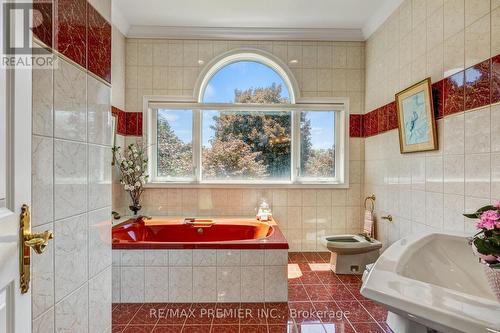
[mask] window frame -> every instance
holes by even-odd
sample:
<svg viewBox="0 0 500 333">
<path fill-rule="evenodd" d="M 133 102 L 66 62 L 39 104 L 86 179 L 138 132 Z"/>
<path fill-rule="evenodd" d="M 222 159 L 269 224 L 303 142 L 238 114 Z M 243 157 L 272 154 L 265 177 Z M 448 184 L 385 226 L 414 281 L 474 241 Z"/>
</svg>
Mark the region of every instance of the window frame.
<svg viewBox="0 0 500 333">
<path fill-rule="evenodd" d="M 199 103 L 190 98 L 162 96 L 144 96 L 143 107 L 145 119 L 143 131 L 148 153 L 148 169 L 150 177 L 146 187 L 192 187 L 196 188 L 265 187 L 301 188 L 305 187 L 338 188 L 349 188 L 349 98 L 301 98 L 296 100 L 294 104 L 267 104 Z M 201 154 L 202 126 L 202 110 L 227 110 L 260 112 L 269 111 L 291 111 L 292 123 L 291 133 L 292 137 L 291 144 L 291 181 L 255 180 L 202 180 Z M 157 177 L 157 168 L 156 143 L 157 137 L 156 126 L 157 116 L 154 110 L 158 108 L 192 110 L 193 114 L 193 156 L 194 178 L 178 178 L 169 180 L 168 177 Z M 299 177 L 300 169 L 300 111 L 336 111 L 335 128 L 335 178 L 321 178 Z"/>
</svg>

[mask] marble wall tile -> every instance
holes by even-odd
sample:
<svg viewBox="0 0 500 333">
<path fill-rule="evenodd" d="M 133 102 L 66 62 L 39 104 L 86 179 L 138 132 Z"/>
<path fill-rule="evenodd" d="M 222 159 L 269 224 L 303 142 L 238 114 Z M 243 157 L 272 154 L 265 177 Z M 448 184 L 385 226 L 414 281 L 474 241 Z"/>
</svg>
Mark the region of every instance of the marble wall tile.
<svg viewBox="0 0 500 333">
<path fill-rule="evenodd" d="M 239 302 L 241 295 L 241 271 L 239 266 L 235 267 L 217 267 L 217 302 Z"/>
<path fill-rule="evenodd" d="M 249 267 L 241 266 L 241 299 L 247 302 L 260 302 L 264 301 L 264 266 L 247 266 Z"/>
<path fill-rule="evenodd" d="M 81 213 L 87 209 L 87 148 L 85 144 L 76 143 L 67 141 L 55 140 L 54 145 L 54 212 L 56 220 Z"/>
<path fill-rule="evenodd" d="M 86 74 L 75 66 L 58 57 L 54 76 L 54 136 L 58 138 L 81 141 L 85 141 L 87 137 L 86 126 L 87 121 L 86 100 Z"/>
<path fill-rule="evenodd" d="M 88 170 L 89 174 L 88 183 L 88 209 L 91 210 L 97 209 L 111 205 L 111 163 L 112 155 L 111 148 L 107 147 L 88 145 Z"/>
<path fill-rule="evenodd" d="M 55 330 L 57 332 L 66 332 L 83 333 L 88 332 L 89 327 L 88 326 L 89 321 L 88 310 L 88 284 L 86 283 L 73 293 L 66 297 L 55 305 L 55 323 L 56 321 Z"/>
<path fill-rule="evenodd" d="M 120 296 L 121 302 L 126 303 L 140 303 L 144 302 L 145 282 L 145 272 L 144 267 L 121 267 L 121 273 L 120 288 L 121 286 Z"/>
<path fill-rule="evenodd" d="M 33 318 L 36 318 L 52 307 L 54 303 L 54 242 L 49 242 L 43 254 L 34 256 L 32 258 L 31 274 L 32 300 L 32 314 Z M 49 223 L 42 226 L 32 228 L 33 233 L 42 232 L 46 230 L 53 230 L 53 223 Z"/>
<path fill-rule="evenodd" d="M 33 69 L 32 74 L 32 114 L 33 118 L 32 123 L 33 129 L 32 127 L 33 134 L 48 136 L 52 136 L 53 134 L 53 73 L 52 69 Z"/>
<path fill-rule="evenodd" d="M 170 250 L 169 253 L 169 265 L 172 266 L 191 266 L 193 262 L 193 251 L 191 250 Z"/>
<path fill-rule="evenodd" d="M 217 266 L 239 266 L 241 262 L 240 250 L 217 250 Z"/>
<path fill-rule="evenodd" d="M 449 155 L 444 157 L 443 164 L 444 178 L 443 176 L 444 184 L 444 193 L 460 195 L 464 195 L 465 187 L 464 178 L 465 166 L 465 162 L 464 155 Z"/>
<path fill-rule="evenodd" d="M 490 198 L 491 176 L 491 154 L 474 154 L 465 156 L 465 192 L 466 196 L 470 196 L 478 198 Z"/>
<path fill-rule="evenodd" d="M 83 284 L 87 279 L 88 273 L 87 266 L 88 254 L 87 219 L 87 215 L 83 214 L 63 220 L 56 221 L 54 226 L 55 266 L 55 286 L 58 286 L 55 290 L 55 298 L 57 302 Z"/>
<path fill-rule="evenodd" d="M 215 266 L 217 263 L 217 250 L 195 250 L 197 251 L 193 251 L 193 266 Z"/>
<path fill-rule="evenodd" d="M 217 267 L 193 267 L 193 302 L 216 302 L 217 298 Z"/>
<path fill-rule="evenodd" d="M 168 299 L 169 291 L 169 267 L 145 267 L 144 276 L 145 287 L 144 292 L 144 302 L 164 302 Z"/>
<path fill-rule="evenodd" d="M 88 142 L 103 145 L 111 145 L 111 136 L 112 132 L 111 125 L 111 113 L 110 98 L 111 88 L 89 75 L 87 76 L 87 103 L 88 137 Z"/>
<path fill-rule="evenodd" d="M 271 265 L 286 265 L 288 261 L 288 251 L 286 250 L 266 250 L 264 251 L 265 255 L 265 264 L 266 266 Z"/>
<path fill-rule="evenodd" d="M 465 66 L 468 67 L 479 63 L 489 58 L 490 56 L 490 48 L 491 42 L 490 35 L 490 15 L 486 15 L 473 23 L 465 29 Z"/>
<path fill-rule="evenodd" d="M 286 300 L 288 292 L 287 285 L 287 266 L 266 266 L 264 274 L 265 296 L 265 302 L 281 301 Z"/>
<path fill-rule="evenodd" d="M 154 267 L 163 267 L 168 266 L 168 250 L 146 250 L 148 251 L 144 251 L 144 264 L 147 268 L 147 266 Z"/>
<path fill-rule="evenodd" d="M 89 281 L 89 332 L 109 332 L 111 328 L 111 313 L 112 291 L 112 272 L 110 266 L 98 275 Z"/>
<path fill-rule="evenodd" d="M 244 266 L 259 266 L 264 265 L 264 254 L 265 250 L 241 250 L 240 254 L 241 256 L 241 265 Z"/>
<path fill-rule="evenodd" d="M 112 302 L 115 303 L 120 303 L 121 301 L 121 269 L 120 267 L 113 264 L 112 269 Z"/>
<path fill-rule="evenodd" d="M 170 267 L 169 272 L 169 302 L 191 302 L 193 295 L 193 267 Z"/>
<path fill-rule="evenodd" d="M 144 266 L 144 250 L 122 250 L 121 253 L 121 266 Z"/>
<path fill-rule="evenodd" d="M 32 139 L 32 195 L 32 225 L 35 226 L 44 224 L 53 220 L 54 213 L 53 210 L 53 195 L 54 185 L 53 162 L 53 139 L 39 136 L 33 136 Z"/>
<path fill-rule="evenodd" d="M 491 135 L 490 130 L 490 126 L 484 126 L 490 122 L 491 117 L 490 106 L 474 112 L 469 112 L 465 114 L 465 153 L 468 154 L 490 152 L 490 141 Z"/>
<path fill-rule="evenodd" d="M 55 328 L 54 315 L 54 308 L 51 308 L 46 312 L 42 315 L 37 318 L 34 319 L 32 323 L 32 332 L 35 333 L 53 333 Z"/>
<path fill-rule="evenodd" d="M 107 267 L 111 265 L 112 261 L 111 254 L 111 207 L 106 208 L 88 213 L 88 226 L 89 248 L 89 277 L 93 277 Z"/>
</svg>

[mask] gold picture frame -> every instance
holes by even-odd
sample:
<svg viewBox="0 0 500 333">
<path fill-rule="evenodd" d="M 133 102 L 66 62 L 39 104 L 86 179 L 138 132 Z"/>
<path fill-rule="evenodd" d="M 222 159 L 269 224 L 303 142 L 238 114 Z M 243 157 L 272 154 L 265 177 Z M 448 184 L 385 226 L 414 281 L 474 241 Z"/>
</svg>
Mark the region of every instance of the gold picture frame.
<svg viewBox="0 0 500 333">
<path fill-rule="evenodd" d="M 396 94 L 396 100 L 398 123 L 400 146 L 401 153 L 407 153 L 437 150 L 438 145 L 431 84 L 431 79 L 427 78 Z"/>
</svg>

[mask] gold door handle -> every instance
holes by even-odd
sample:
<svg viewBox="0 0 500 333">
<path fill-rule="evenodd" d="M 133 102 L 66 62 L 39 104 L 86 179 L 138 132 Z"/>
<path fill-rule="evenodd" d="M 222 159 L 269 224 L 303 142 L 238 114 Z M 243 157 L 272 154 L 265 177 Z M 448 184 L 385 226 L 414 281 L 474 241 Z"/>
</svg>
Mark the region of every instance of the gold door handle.
<svg viewBox="0 0 500 333">
<path fill-rule="evenodd" d="M 28 205 L 23 205 L 21 209 L 19 235 L 20 239 L 20 281 L 21 293 L 25 293 L 29 291 L 30 275 L 31 253 L 32 248 L 36 254 L 42 254 L 46 248 L 50 239 L 54 238 L 53 232 L 49 230 L 39 233 L 31 233 L 30 213 Z"/>
<path fill-rule="evenodd" d="M 53 232 L 49 230 L 46 231 L 41 233 L 39 233 L 29 234 L 24 236 L 25 241 L 24 242 L 25 245 L 30 247 L 38 254 L 42 254 L 47 246 L 50 239 L 53 239 Z"/>
</svg>

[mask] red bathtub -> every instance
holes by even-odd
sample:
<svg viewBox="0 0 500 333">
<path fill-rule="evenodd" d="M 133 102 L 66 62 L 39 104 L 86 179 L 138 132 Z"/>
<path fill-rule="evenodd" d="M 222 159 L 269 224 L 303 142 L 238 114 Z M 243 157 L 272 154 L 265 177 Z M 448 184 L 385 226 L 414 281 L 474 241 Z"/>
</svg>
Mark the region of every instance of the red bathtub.
<svg viewBox="0 0 500 333">
<path fill-rule="evenodd" d="M 117 225 L 112 228 L 112 249 L 119 249 L 289 249 L 288 243 L 275 222 L 263 223 L 253 219 L 232 218 L 210 219 L 157 218 L 146 220 L 140 218 L 128 220 Z"/>
</svg>

